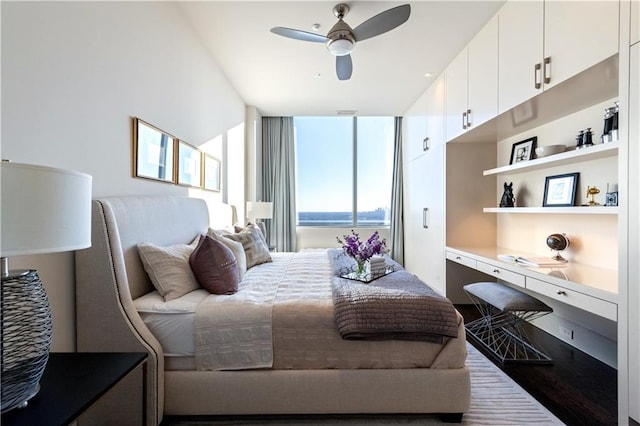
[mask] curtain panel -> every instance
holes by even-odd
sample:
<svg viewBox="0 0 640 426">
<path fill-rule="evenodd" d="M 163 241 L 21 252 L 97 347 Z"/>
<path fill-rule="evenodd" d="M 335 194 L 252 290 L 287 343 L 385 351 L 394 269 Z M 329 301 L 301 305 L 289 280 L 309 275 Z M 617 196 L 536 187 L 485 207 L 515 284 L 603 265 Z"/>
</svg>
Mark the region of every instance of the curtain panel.
<svg viewBox="0 0 640 426">
<path fill-rule="evenodd" d="M 393 173 L 392 183 L 390 228 L 391 250 L 390 254 L 391 258 L 401 264 L 404 264 L 404 235 L 403 212 L 403 173 L 402 150 L 402 117 L 395 117 L 395 125 Z"/>
</svg>

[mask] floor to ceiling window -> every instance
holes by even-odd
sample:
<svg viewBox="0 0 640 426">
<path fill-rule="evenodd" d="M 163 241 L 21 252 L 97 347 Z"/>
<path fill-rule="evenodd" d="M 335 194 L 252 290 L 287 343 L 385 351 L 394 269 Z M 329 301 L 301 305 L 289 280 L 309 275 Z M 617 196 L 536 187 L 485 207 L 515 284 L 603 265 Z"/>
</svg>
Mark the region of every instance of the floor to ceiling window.
<svg viewBox="0 0 640 426">
<path fill-rule="evenodd" d="M 326 226 L 339 227 L 388 226 L 391 195 L 394 136 L 394 117 L 294 117 L 296 144 L 297 170 L 297 225 L 302 226 Z"/>
</svg>

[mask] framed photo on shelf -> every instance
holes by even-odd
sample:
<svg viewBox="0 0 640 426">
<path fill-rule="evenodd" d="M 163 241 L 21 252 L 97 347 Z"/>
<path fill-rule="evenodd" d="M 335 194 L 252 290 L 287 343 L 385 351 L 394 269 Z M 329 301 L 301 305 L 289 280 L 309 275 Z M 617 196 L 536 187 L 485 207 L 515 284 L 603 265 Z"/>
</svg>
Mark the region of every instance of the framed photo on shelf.
<svg viewBox="0 0 640 426">
<path fill-rule="evenodd" d="M 557 175 L 546 177 L 543 202 L 543 207 L 553 207 L 574 206 L 579 173 L 571 173 L 567 174 Z"/>
<path fill-rule="evenodd" d="M 204 158 L 203 189 L 208 190 L 219 192 L 220 190 L 220 182 L 221 162 L 216 158 L 210 155 L 205 153 Z"/>
<path fill-rule="evenodd" d="M 174 162 L 174 156 L 177 139 L 173 136 L 138 118 L 134 118 L 133 123 L 134 127 L 133 172 L 134 177 L 150 179 L 171 183 L 175 183 Z"/>
<path fill-rule="evenodd" d="M 201 151 L 181 140 L 180 139 L 178 146 L 178 168 L 177 166 L 178 177 L 177 184 L 195 187 L 201 187 L 202 154 Z"/>
<path fill-rule="evenodd" d="M 531 160 L 533 157 L 533 153 L 535 149 L 537 141 L 537 137 L 533 137 L 528 139 L 520 142 L 514 143 L 512 146 L 510 161 L 510 165 L 520 162 L 525 161 Z"/>
</svg>

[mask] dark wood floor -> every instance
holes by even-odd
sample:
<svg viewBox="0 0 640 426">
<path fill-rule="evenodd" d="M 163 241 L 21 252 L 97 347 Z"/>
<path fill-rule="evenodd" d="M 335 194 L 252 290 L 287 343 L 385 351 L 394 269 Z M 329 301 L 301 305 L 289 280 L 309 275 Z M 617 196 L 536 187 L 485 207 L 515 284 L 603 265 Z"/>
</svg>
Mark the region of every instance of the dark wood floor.
<svg viewBox="0 0 640 426">
<path fill-rule="evenodd" d="M 503 371 L 567 425 L 617 425 L 617 371 L 603 363 L 547 333 L 533 326 L 527 326 L 527 333 L 554 361 L 552 365 L 542 365 L 507 363 L 503 365 L 494 361 Z M 476 319 L 480 315 L 473 305 L 456 305 L 466 322 Z M 488 358 L 494 360 L 491 356 L 478 347 Z"/>
</svg>

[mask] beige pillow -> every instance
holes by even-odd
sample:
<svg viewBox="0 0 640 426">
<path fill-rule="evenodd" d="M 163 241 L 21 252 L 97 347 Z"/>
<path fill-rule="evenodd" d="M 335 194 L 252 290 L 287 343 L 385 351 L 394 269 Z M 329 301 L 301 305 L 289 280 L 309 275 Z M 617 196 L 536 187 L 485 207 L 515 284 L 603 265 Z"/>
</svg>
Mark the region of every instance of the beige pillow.
<svg viewBox="0 0 640 426">
<path fill-rule="evenodd" d="M 175 299 L 196 289 L 200 288 L 199 284 L 194 275 L 189 264 L 189 257 L 196 247 L 198 240 L 197 238 L 190 244 L 178 244 L 166 247 L 160 247 L 154 244 L 148 242 L 138 243 L 138 252 L 144 268 L 157 291 L 167 301 Z"/>
<path fill-rule="evenodd" d="M 260 264 L 272 261 L 269 250 L 261 231 L 257 226 L 249 225 L 238 233 L 225 235 L 226 238 L 242 243 L 246 257 L 247 269 Z"/>
<path fill-rule="evenodd" d="M 220 242 L 229 248 L 235 257 L 237 261 L 238 266 L 239 280 L 242 280 L 247 269 L 247 262 L 245 252 L 242 243 L 223 237 L 231 233 L 220 231 L 209 228 L 207 235 L 215 240 Z"/>
<path fill-rule="evenodd" d="M 238 290 L 239 277 L 236 257 L 226 245 L 208 236 L 202 236 L 197 246 L 189 258 L 189 263 L 194 274 L 197 280 L 202 287 L 213 294 L 233 294 Z"/>
</svg>

